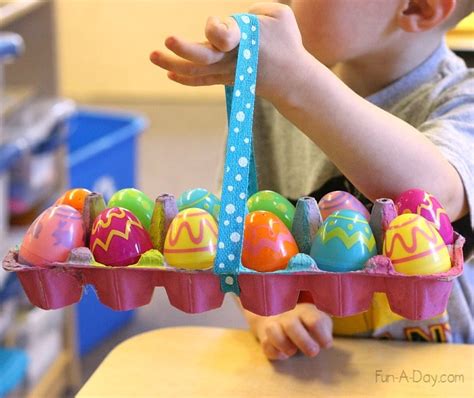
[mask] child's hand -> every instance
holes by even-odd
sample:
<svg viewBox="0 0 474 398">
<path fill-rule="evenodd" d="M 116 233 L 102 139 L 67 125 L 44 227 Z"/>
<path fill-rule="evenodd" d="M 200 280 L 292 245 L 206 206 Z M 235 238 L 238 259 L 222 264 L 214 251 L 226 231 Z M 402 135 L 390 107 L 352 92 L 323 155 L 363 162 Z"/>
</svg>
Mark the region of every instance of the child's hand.
<svg viewBox="0 0 474 398">
<path fill-rule="evenodd" d="M 313 357 L 317 355 L 321 348 L 329 348 L 332 344 L 332 319 L 326 314 L 318 310 L 315 305 L 306 303 L 300 303 L 292 310 L 276 316 L 266 317 L 259 316 L 246 311 L 245 313 L 252 331 L 261 343 L 265 355 L 271 360 L 281 360 L 286 359 L 296 354 L 299 350 L 308 356 Z"/>
<path fill-rule="evenodd" d="M 240 30 L 235 20 L 229 17 L 222 21 L 215 17 L 210 17 L 207 22 L 205 32 L 208 42 L 194 43 L 170 35 L 165 41 L 165 46 L 177 56 L 161 51 L 154 51 L 150 56 L 150 60 L 155 64 L 167 70 L 170 79 L 182 84 L 192 86 L 200 86 L 220 84 L 233 84 L 235 69 L 236 51 L 240 38 Z M 288 73 L 302 72 L 297 63 L 305 52 L 300 33 L 293 12 L 288 6 L 274 3 L 258 3 L 251 8 L 250 12 L 259 16 L 260 28 L 260 43 L 257 93 L 271 100 L 280 92 L 284 91 Z"/>
</svg>

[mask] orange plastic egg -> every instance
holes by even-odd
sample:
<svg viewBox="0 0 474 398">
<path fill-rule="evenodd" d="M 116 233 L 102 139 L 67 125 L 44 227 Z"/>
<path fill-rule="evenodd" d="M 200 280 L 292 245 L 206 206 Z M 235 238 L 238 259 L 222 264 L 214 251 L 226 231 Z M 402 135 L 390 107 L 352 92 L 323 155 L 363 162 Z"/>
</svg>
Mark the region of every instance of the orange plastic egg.
<svg viewBox="0 0 474 398">
<path fill-rule="evenodd" d="M 82 216 L 79 211 L 67 205 L 61 205 L 48 208 L 34 221 L 27 231 L 19 250 L 19 262 L 24 264 L 38 266 L 44 266 L 51 263 L 66 261 L 70 251 L 74 248 L 84 246 L 85 231 L 84 230 Z"/>
<path fill-rule="evenodd" d="M 57 200 L 55 204 L 59 205 L 63 204 L 68 205 L 74 208 L 82 213 L 86 197 L 92 192 L 88 190 L 83 188 L 78 188 L 72 189 L 66 192 Z"/>
<path fill-rule="evenodd" d="M 261 272 L 268 272 L 285 269 L 290 259 L 299 252 L 296 242 L 288 229 L 282 221 L 275 215 L 266 211 L 256 211 L 250 213 L 246 216 L 242 254 L 242 264 L 246 267 Z"/>
</svg>

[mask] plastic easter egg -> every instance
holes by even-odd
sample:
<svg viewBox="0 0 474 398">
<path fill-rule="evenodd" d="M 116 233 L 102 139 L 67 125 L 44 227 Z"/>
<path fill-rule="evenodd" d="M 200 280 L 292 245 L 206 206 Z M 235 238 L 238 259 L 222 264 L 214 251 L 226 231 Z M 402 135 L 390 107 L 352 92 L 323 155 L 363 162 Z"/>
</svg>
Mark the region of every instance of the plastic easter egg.
<svg viewBox="0 0 474 398">
<path fill-rule="evenodd" d="M 318 203 L 323 220 L 327 219 L 329 215 L 338 210 L 344 210 L 342 209 L 352 210 L 356 211 L 360 213 L 364 216 L 366 220 L 369 220 L 370 214 L 364 205 L 355 197 L 349 193 L 344 191 L 333 191 L 323 196 Z"/>
<path fill-rule="evenodd" d="M 310 255 L 316 262 L 318 268 L 326 271 L 337 272 L 345 272 L 363 269 L 365 263 L 368 259 L 377 254 L 376 247 L 376 242 L 367 220 L 362 214 L 353 210 L 342 209 L 330 214 L 319 229 L 313 242 Z"/>
<path fill-rule="evenodd" d="M 126 209 L 133 213 L 139 220 L 146 230 L 149 230 L 155 202 L 142 192 L 134 188 L 126 188 L 115 193 L 110 199 L 107 207 L 111 208 L 114 207 L 121 207 Z"/>
<path fill-rule="evenodd" d="M 260 211 L 267 211 L 277 216 L 285 224 L 287 228 L 291 230 L 295 212 L 295 206 L 280 194 L 269 190 L 265 190 L 256 193 L 249 198 L 247 202 L 247 205 L 249 212 Z"/>
<path fill-rule="evenodd" d="M 65 262 L 71 250 L 84 245 L 85 234 L 81 212 L 67 205 L 59 205 L 48 208 L 36 218 L 27 231 L 19 250 L 19 262 L 27 265 L 42 266 L 56 262 Z"/>
<path fill-rule="evenodd" d="M 192 270 L 205 269 L 212 267 L 215 260 L 218 231 L 216 220 L 207 211 L 197 208 L 190 208 L 182 211 L 174 218 L 169 227 L 165 240 L 163 253 L 167 264 L 177 268 L 192 269 Z"/>
<path fill-rule="evenodd" d="M 195 188 L 197 189 L 188 190 L 181 194 L 177 201 L 177 205 L 180 212 L 188 208 L 199 208 L 209 212 L 217 222 L 219 218 L 220 206 L 220 201 L 218 197 L 211 193 L 207 190 L 202 188 Z"/>
<path fill-rule="evenodd" d="M 288 264 L 287 270 L 290 272 L 305 272 L 318 270 L 315 261 L 312 257 L 307 254 L 303 253 L 299 253 L 291 258 Z"/>
<path fill-rule="evenodd" d="M 152 248 L 151 240 L 148 233 L 144 228 L 136 216 L 124 208 L 115 207 L 103 210 L 96 218 L 93 224 L 90 241 L 90 248 L 97 262 L 110 266 L 127 266 L 135 263 L 139 260 L 141 255 Z"/>
<path fill-rule="evenodd" d="M 423 217 L 416 214 L 403 214 L 393 219 L 386 232 L 383 250 L 383 254 L 391 259 L 391 261 L 396 271 L 404 274 L 415 275 L 423 275 L 444 272 L 448 271 L 451 267 L 450 257 L 446 245 L 434 226 Z"/>
<path fill-rule="evenodd" d="M 420 189 L 411 189 L 404 192 L 396 199 L 395 204 L 399 214 L 413 213 L 421 216 L 433 223 L 435 227 L 440 234 L 446 244 L 453 244 L 454 232 L 448 215 L 437 199 L 432 195 Z"/>
<path fill-rule="evenodd" d="M 261 272 L 268 272 L 285 269 L 291 258 L 299 252 L 297 245 L 289 230 L 283 222 L 275 215 L 267 211 L 256 211 L 251 213 L 247 214 L 245 222 L 244 236 L 242 252 L 242 263 L 245 267 Z"/>
<path fill-rule="evenodd" d="M 92 192 L 88 190 L 83 188 L 76 188 L 67 191 L 56 201 L 55 205 L 60 205 L 62 204 L 71 206 L 77 210 L 82 213 L 84 206 L 86 197 Z"/>
</svg>

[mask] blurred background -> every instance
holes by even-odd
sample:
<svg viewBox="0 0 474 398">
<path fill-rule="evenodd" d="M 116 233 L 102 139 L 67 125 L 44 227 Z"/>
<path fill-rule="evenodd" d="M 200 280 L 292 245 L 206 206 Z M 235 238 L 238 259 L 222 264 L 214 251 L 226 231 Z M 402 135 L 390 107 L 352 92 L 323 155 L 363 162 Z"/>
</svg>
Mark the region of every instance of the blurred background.
<svg viewBox="0 0 474 398">
<path fill-rule="evenodd" d="M 179 194 L 190 188 L 203 187 L 217 194 L 219 168 L 225 140 L 226 122 L 223 87 L 189 88 L 168 81 L 165 73 L 150 63 L 148 57 L 151 51 L 162 48 L 166 35 L 173 34 L 195 40 L 204 40 L 204 23 L 209 15 L 223 16 L 247 10 L 252 1 L 192 0 L 0 0 L 0 258 L 20 242 L 26 228 L 44 208 L 48 206 L 69 187 L 82 187 L 101 192 L 107 198 L 118 189 L 135 186 L 153 198 L 162 193 Z M 69 396 L 80 387 L 111 349 L 121 341 L 140 332 L 174 325 L 205 325 L 242 328 L 246 326 L 241 314 L 231 299 L 227 298 L 222 308 L 201 315 L 189 315 L 172 308 L 163 289 L 156 289 L 151 304 L 135 311 L 115 312 L 100 304 L 91 286 L 86 290 L 80 303 L 62 310 L 46 311 L 30 306 L 15 275 L 0 268 L 0 395 L 40 397 Z M 449 34 L 448 43 L 469 65 L 474 66 L 474 19 L 471 15 Z"/>
</svg>

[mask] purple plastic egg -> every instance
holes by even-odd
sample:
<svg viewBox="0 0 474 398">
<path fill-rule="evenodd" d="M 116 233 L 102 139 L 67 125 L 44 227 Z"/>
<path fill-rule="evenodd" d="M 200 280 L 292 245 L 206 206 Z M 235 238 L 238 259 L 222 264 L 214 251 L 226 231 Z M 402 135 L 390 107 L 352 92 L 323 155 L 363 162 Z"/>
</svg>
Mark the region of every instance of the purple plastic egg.
<svg viewBox="0 0 474 398">
<path fill-rule="evenodd" d="M 447 244 L 453 244 L 454 232 L 448 215 L 443 207 L 437 199 L 432 195 L 420 189 L 411 189 L 404 192 L 396 199 L 395 203 L 399 215 L 409 213 L 417 214 L 423 217 L 432 223 L 440 234 L 443 240 Z"/>
<path fill-rule="evenodd" d="M 370 214 L 365 206 L 355 197 L 349 193 L 344 191 L 335 191 L 328 193 L 321 198 L 318 204 L 320 209 L 321 215 L 324 220 L 331 214 L 338 210 L 351 210 L 356 211 L 360 213 L 364 216 L 366 220 L 369 220 Z"/>
</svg>

